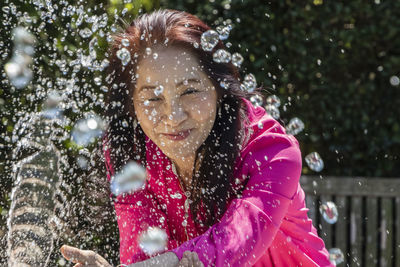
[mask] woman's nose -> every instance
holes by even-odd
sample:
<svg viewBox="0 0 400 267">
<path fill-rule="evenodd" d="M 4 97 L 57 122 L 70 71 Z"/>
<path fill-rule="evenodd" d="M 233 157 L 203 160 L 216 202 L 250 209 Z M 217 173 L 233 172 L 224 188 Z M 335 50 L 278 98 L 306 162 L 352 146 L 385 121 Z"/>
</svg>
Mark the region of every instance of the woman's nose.
<svg viewBox="0 0 400 267">
<path fill-rule="evenodd" d="M 176 127 L 177 126 L 185 120 L 188 118 L 187 114 L 183 108 L 177 101 L 173 101 L 173 102 L 167 105 L 166 111 L 165 116 L 166 114 L 166 123 L 172 127 Z"/>
</svg>

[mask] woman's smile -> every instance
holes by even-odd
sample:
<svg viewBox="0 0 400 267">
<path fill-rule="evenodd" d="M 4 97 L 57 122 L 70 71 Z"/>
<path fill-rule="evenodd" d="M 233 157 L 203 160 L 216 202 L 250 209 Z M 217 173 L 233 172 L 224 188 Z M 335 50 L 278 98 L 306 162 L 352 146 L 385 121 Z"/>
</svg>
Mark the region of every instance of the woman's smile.
<svg viewBox="0 0 400 267">
<path fill-rule="evenodd" d="M 187 130 L 181 131 L 176 134 L 164 134 L 166 133 L 160 134 L 163 136 L 168 139 L 176 141 L 183 140 L 187 138 L 191 133 L 193 129 L 189 129 Z"/>
</svg>

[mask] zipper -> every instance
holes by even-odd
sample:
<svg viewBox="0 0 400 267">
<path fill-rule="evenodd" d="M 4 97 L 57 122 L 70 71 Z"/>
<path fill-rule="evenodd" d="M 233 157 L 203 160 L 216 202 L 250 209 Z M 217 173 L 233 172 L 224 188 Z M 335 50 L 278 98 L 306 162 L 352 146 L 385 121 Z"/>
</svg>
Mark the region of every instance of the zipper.
<svg viewBox="0 0 400 267">
<path fill-rule="evenodd" d="M 185 191 L 178 176 L 175 165 L 171 162 L 173 173 L 177 176 L 180 188 L 181 188 L 184 193 L 184 194 L 186 197 L 186 199 L 184 203 L 184 212 L 185 210 L 184 219 L 182 225 L 184 228 L 186 236 L 186 241 L 190 240 L 189 239 L 189 238 L 186 225 L 187 226 L 189 214 L 188 212 L 191 201 L 189 198 L 190 196 L 190 191 Z"/>
</svg>

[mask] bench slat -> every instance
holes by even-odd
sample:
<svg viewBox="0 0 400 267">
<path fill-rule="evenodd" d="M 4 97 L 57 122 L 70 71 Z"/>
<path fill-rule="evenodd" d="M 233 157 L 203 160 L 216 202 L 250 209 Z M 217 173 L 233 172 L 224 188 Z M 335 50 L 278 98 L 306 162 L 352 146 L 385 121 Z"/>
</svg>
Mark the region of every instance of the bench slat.
<svg viewBox="0 0 400 267">
<path fill-rule="evenodd" d="M 366 201 L 366 221 L 365 219 L 366 225 L 366 243 L 365 241 L 366 248 L 365 253 L 366 265 L 364 266 L 370 267 L 377 266 L 378 262 L 378 254 L 377 256 L 378 248 L 379 234 L 377 230 L 379 228 L 378 215 L 378 202 L 377 198 L 367 198 Z"/>
<path fill-rule="evenodd" d="M 349 224 L 348 209 L 349 206 L 347 197 L 345 196 L 340 196 L 336 197 L 336 203 L 338 210 L 339 217 L 338 220 L 334 226 L 335 228 L 335 242 L 334 247 L 339 248 L 340 248 L 344 255 L 344 262 L 341 266 L 347 266 L 348 260 L 347 262 L 348 256 L 346 253 L 348 250 L 348 246 L 347 244 L 349 236 L 348 229 Z"/>
<path fill-rule="evenodd" d="M 361 197 L 352 197 L 350 207 L 351 205 L 350 220 L 350 257 L 349 266 L 362 266 L 362 227 L 362 201 Z"/>
<path fill-rule="evenodd" d="M 381 207 L 381 219 L 380 230 L 381 238 L 380 242 L 381 242 L 380 246 L 381 252 L 380 266 L 384 267 L 388 266 L 392 266 L 393 249 L 392 245 L 393 239 L 393 214 L 392 199 L 388 198 L 382 198 Z"/>
</svg>

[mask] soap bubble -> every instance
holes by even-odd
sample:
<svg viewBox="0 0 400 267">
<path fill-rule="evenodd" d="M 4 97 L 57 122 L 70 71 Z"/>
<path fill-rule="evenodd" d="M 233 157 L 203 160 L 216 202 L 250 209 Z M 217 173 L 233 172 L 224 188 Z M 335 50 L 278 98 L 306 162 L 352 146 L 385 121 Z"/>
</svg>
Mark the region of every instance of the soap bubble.
<svg viewBox="0 0 400 267">
<path fill-rule="evenodd" d="M 231 26 L 220 26 L 216 27 L 216 29 L 219 34 L 219 38 L 220 40 L 224 40 L 228 39 L 231 28 Z"/>
<path fill-rule="evenodd" d="M 217 44 L 219 40 L 219 35 L 216 31 L 212 30 L 207 30 L 209 31 L 204 32 L 201 37 L 201 45 L 203 50 L 206 51 L 212 51 L 213 49 Z"/>
<path fill-rule="evenodd" d="M 263 104 L 263 98 L 259 95 L 254 95 L 250 97 L 250 101 L 255 107 L 260 106 Z"/>
<path fill-rule="evenodd" d="M 134 192 L 142 188 L 145 182 L 146 178 L 146 170 L 139 164 L 133 161 L 129 161 L 122 169 L 121 171 L 114 176 L 112 180 L 110 185 L 111 191 L 114 195 L 118 195 L 123 193 Z"/>
<path fill-rule="evenodd" d="M 390 84 L 393 86 L 398 86 L 400 84 L 400 80 L 398 76 L 391 76 L 390 79 Z"/>
<path fill-rule="evenodd" d="M 316 152 L 312 152 L 305 157 L 305 160 L 310 169 L 316 172 L 321 172 L 324 167 L 324 163 L 322 159 L 318 153 Z"/>
<path fill-rule="evenodd" d="M 139 238 L 139 245 L 143 252 L 147 254 L 148 255 L 152 255 L 156 253 L 164 251 L 167 247 L 167 240 L 168 236 L 164 230 L 157 227 L 149 227 L 146 232 L 142 233 Z"/>
<path fill-rule="evenodd" d="M 252 92 L 255 90 L 257 85 L 255 76 L 254 75 L 250 73 L 251 74 L 248 74 L 244 77 L 243 84 L 247 91 L 251 93 Z"/>
<path fill-rule="evenodd" d="M 328 202 L 321 204 L 319 209 L 321 214 L 326 222 L 330 224 L 333 224 L 337 222 L 338 216 L 338 211 L 336 206 L 334 202 L 328 201 Z"/>
<path fill-rule="evenodd" d="M 79 120 L 75 125 L 72 131 L 71 135 L 72 139 L 77 145 L 86 146 L 93 142 L 97 138 L 101 136 L 106 127 L 105 123 L 99 116 L 95 115 L 90 115 L 83 119 Z"/>
<path fill-rule="evenodd" d="M 239 68 L 243 62 L 244 60 L 243 56 L 239 53 L 234 53 L 232 54 L 232 58 L 231 60 L 233 65 Z"/>
<path fill-rule="evenodd" d="M 274 95 L 270 95 L 272 96 L 267 97 L 266 102 L 268 105 L 272 105 L 278 108 L 280 107 L 281 103 L 281 102 L 278 96 Z"/>
<path fill-rule="evenodd" d="M 125 38 L 121 40 L 121 44 L 126 47 L 128 47 L 130 44 L 129 40 Z"/>
<path fill-rule="evenodd" d="M 79 33 L 82 38 L 88 38 L 92 35 L 92 31 L 88 28 L 83 28 L 85 29 L 82 29 Z"/>
<path fill-rule="evenodd" d="M 291 119 L 286 127 L 286 133 L 292 135 L 296 135 L 302 131 L 303 131 L 304 127 L 304 123 L 298 118 L 296 117 Z"/>
<path fill-rule="evenodd" d="M 223 49 L 218 49 L 215 53 L 214 51 L 213 58 L 214 62 L 219 63 L 229 63 L 231 59 L 231 54 L 227 51 Z"/>
<path fill-rule="evenodd" d="M 276 120 L 280 118 L 280 112 L 278 108 L 276 106 L 272 105 L 266 105 L 265 108 L 266 112 L 275 119 L 276 119 Z"/>
<path fill-rule="evenodd" d="M 126 66 L 129 62 L 131 59 L 131 57 L 129 51 L 125 48 L 120 48 L 122 49 L 118 50 L 116 54 L 117 56 L 121 61 L 123 66 Z"/>
<path fill-rule="evenodd" d="M 344 255 L 342 251 L 338 248 L 332 248 L 328 250 L 329 254 L 329 256 L 330 262 L 336 266 L 337 265 L 344 262 Z"/>
<path fill-rule="evenodd" d="M 151 55 L 152 51 L 153 50 L 149 47 L 148 46 L 145 50 L 145 52 L 147 55 Z"/>
</svg>

